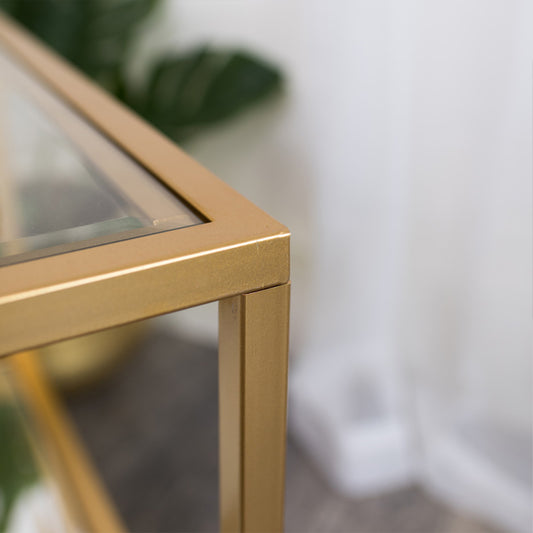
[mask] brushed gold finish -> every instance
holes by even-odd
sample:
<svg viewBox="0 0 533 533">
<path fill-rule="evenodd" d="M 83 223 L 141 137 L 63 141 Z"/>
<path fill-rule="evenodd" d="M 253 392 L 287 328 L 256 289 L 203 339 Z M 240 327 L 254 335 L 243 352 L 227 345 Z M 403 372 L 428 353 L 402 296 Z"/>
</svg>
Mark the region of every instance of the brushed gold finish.
<svg viewBox="0 0 533 533">
<path fill-rule="evenodd" d="M 219 311 L 219 391 L 221 528 L 223 532 L 275 533 L 283 530 L 283 504 L 286 422 L 286 402 L 289 304 L 290 284 L 285 285 L 221 300 Z"/>
<path fill-rule="evenodd" d="M 19 292 L 0 299 L 0 353 L 8 354 L 99 330 L 216 300 L 245 291 L 255 290 L 264 282 L 266 286 L 276 285 L 285 280 L 284 270 L 288 267 L 288 236 L 215 249 L 203 253 L 193 254 L 123 269 L 112 270 L 107 262 L 117 263 L 126 261 L 126 252 L 109 258 L 109 251 L 122 249 L 119 245 L 130 245 L 132 241 L 111 244 L 20 264 L 0 268 L 0 290 L 12 281 L 32 283 L 31 273 L 38 275 L 33 266 L 51 267 L 40 274 L 57 276 L 57 284 Z M 188 232 L 188 228 L 169 233 L 176 235 L 159 234 L 136 239 L 138 257 L 156 241 L 167 248 L 158 252 L 168 254 L 174 241 L 179 241 L 178 232 Z M 62 272 L 65 279 L 72 275 L 71 270 L 84 270 L 88 276 L 63 282 L 59 279 Z M 105 273 L 92 275 L 87 271 L 92 265 L 93 273 L 107 269 Z M 18 275 L 14 278 L 10 277 L 11 272 Z M 153 239 L 162 236 L 163 240 Z M 80 253 L 85 261 L 80 260 Z"/>
<path fill-rule="evenodd" d="M 0 44 L 59 96 L 197 211 L 208 223 L 5 266 L 0 269 L 0 354 L 8 354 L 148 317 L 287 282 L 289 278 L 289 231 L 186 155 L 171 142 L 78 73 L 23 30 L 0 15 Z M 25 327 L 24 322 L 32 324 L 32 328 Z"/>
</svg>

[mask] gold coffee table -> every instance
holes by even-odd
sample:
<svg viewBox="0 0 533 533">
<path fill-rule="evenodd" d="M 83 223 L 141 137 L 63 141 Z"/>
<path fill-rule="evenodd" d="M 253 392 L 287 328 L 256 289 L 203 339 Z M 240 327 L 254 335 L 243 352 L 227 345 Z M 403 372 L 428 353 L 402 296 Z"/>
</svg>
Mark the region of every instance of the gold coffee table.
<svg viewBox="0 0 533 533">
<path fill-rule="evenodd" d="M 220 514 L 222 531 L 276 532 L 282 529 L 283 509 L 289 298 L 289 231 L 204 169 L 169 141 L 90 82 L 13 23 L 0 16 L 0 356 L 36 349 L 43 345 L 213 301 L 219 301 Z M 121 529 L 72 433 L 30 356 L 16 364 L 31 394 L 39 396 L 36 407 L 45 411 L 65 460 L 79 471 L 70 481 L 78 498 L 96 502 L 88 520 L 95 532 Z"/>
</svg>

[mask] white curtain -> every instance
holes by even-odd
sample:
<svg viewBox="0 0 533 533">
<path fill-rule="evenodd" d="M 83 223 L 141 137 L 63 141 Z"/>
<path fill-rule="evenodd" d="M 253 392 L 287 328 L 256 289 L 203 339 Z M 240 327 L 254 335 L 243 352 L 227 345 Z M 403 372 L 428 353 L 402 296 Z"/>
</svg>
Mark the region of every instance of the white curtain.
<svg viewBox="0 0 533 533">
<path fill-rule="evenodd" d="M 221 44 L 250 46 L 283 66 L 289 79 L 284 105 L 251 115 L 188 146 L 193 155 L 293 229 L 293 360 L 290 384 L 290 428 L 336 488 L 355 496 L 417 482 L 450 503 L 514 532 L 531 531 L 532 465 L 532 240 L 531 129 L 533 8 L 530 0 L 305 0 L 178 0 L 168 2 L 164 13 L 169 39 L 183 46 L 205 39 Z M 182 316 L 182 329 L 197 329 L 202 318 Z"/>
<path fill-rule="evenodd" d="M 337 58 L 324 64 L 321 101 L 334 100 L 337 112 L 344 103 L 342 118 L 324 109 L 324 134 L 334 146 L 322 160 L 318 215 L 321 230 L 315 251 L 317 313 L 306 351 L 311 356 L 298 362 L 293 373 L 291 415 L 295 431 L 334 484 L 349 494 L 367 493 L 416 480 L 453 504 L 514 531 L 530 531 L 532 488 L 531 250 L 531 54 L 533 11 L 526 2 L 356 2 L 333 10 L 331 4 L 316 3 L 315 31 L 337 36 L 315 42 L 323 57 Z"/>
</svg>

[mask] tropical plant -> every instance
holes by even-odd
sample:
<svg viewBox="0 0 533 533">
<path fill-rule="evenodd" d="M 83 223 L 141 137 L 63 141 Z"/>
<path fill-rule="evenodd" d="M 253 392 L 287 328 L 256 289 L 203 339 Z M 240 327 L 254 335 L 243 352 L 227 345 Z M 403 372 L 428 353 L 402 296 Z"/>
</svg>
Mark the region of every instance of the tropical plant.
<svg viewBox="0 0 533 533">
<path fill-rule="evenodd" d="M 129 83 L 126 68 L 131 55 L 133 40 L 141 24 L 162 0 L 0 0 L 0 7 L 71 62 L 162 131 L 177 141 L 182 141 L 212 125 L 228 118 L 249 107 L 278 90 L 282 80 L 280 70 L 248 51 L 238 50 L 224 51 L 206 45 L 184 53 L 168 53 L 156 59 L 149 67 L 146 80 L 135 88 Z"/>
</svg>

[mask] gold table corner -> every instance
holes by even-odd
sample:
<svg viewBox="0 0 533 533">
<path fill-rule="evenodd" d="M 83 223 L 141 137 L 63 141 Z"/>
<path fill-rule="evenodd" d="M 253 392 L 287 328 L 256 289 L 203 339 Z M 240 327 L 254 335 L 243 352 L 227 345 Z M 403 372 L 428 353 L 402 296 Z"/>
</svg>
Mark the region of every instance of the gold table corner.
<svg viewBox="0 0 533 533">
<path fill-rule="evenodd" d="M 227 532 L 274 532 L 283 530 L 283 509 L 289 302 L 289 231 L 190 158 L 174 144 L 73 69 L 15 23 L 0 15 L 0 45 L 36 80 L 153 177 L 154 183 L 162 184 L 203 220 L 200 224 L 143 235 L 0 266 L 0 356 L 23 352 L 62 340 L 213 301 L 219 301 L 219 370 L 221 529 Z M 97 479 L 92 475 L 75 436 L 69 425 L 51 417 L 59 438 L 79 466 L 82 489 L 102 494 Z M 104 509 L 105 531 L 121 527 Z M 43 405 L 57 405 L 40 380 Z M 35 368 L 29 359 L 25 364 L 26 379 L 36 379 Z"/>
</svg>

